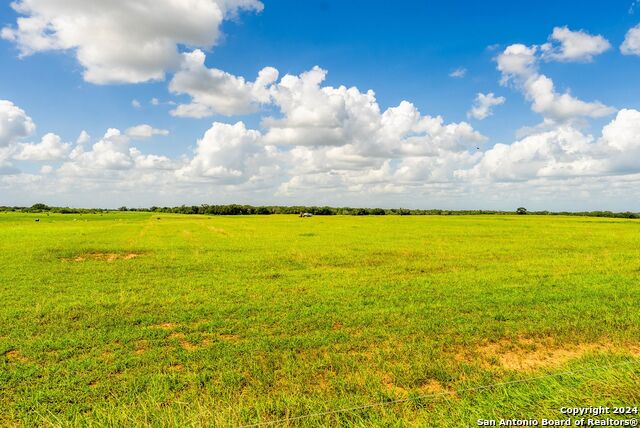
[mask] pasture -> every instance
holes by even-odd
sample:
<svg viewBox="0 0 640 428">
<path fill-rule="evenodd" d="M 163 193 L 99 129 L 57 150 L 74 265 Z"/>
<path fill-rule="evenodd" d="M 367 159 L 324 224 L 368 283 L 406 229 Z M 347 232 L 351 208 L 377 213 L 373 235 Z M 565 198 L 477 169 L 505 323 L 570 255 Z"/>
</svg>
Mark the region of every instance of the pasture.
<svg viewBox="0 0 640 428">
<path fill-rule="evenodd" d="M 277 426 L 476 426 L 476 419 L 541 417 L 564 418 L 558 410 L 564 406 L 640 406 L 640 221 L 575 217 L 510 216 L 430 216 L 332 217 L 260 216 L 215 217 L 124 213 L 59 215 L 0 213 L 0 426 L 238 426 L 267 422 Z M 329 411 L 377 404 L 344 412 Z"/>
</svg>

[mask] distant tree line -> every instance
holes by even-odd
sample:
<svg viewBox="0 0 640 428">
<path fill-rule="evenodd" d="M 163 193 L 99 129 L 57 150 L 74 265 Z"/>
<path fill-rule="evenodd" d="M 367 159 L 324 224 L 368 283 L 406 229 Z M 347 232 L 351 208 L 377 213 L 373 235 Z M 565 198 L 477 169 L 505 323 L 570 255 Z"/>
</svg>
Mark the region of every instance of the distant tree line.
<svg viewBox="0 0 640 428">
<path fill-rule="evenodd" d="M 39 203 L 29 207 L 7 206 L 0 206 L 0 212 L 12 212 L 35 213 L 49 213 L 72 214 L 87 214 L 106 213 L 113 210 L 94 208 L 87 209 L 83 208 L 55 207 L 52 207 Z"/>
<path fill-rule="evenodd" d="M 612 218 L 619 218 L 636 219 L 640 218 L 640 213 L 628 212 L 595 211 L 572 212 L 562 211 L 558 212 L 542 211 L 531 211 L 527 214 L 536 215 L 548 215 L 571 216 L 601 217 Z"/>
<path fill-rule="evenodd" d="M 50 213 L 73 214 L 85 214 L 106 213 L 114 211 L 151 212 L 197 215 L 256 215 L 295 214 L 308 213 L 319 216 L 336 215 L 368 216 L 373 215 L 434 215 L 443 216 L 466 215 L 510 215 L 514 214 L 527 215 L 554 215 L 598 217 L 635 219 L 640 218 L 640 213 L 601 211 L 573 212 L 529 211 L 522 206 L 513 211 L 479 210 L 404 209 L 400 208 L 387 209 L 379 208 L 364 208 L 317 206 L 258 206 L 231 204 L 225 205 L 198 205 L 170 207 L 129 208 L 123 206 L 115 210 L 60 207 L 52 207 L 39 203 L 29 207 L 14 207 L 0 206 L 0 212 Z"/>
</svg>

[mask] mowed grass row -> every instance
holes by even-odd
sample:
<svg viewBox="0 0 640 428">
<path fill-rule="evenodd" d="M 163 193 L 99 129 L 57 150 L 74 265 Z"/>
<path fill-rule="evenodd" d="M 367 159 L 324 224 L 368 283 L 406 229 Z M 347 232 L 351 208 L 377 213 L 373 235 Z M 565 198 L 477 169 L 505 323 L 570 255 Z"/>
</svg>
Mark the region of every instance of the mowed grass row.
<svg viewBox="0 0 640 428">
<path fill-rule="evenodd" d="M 0 425 L 121 426 L 231 426 L 272 421 L 278 426 L 475 426 L 476 418 L 559 417 L 561 406 L 640 405 L 640 221 L 569 217 L 503 216 L 434 217 L 316 217 L 304 220 L 294 216 L 220 217 L 117 213 L 98 215 L 46 215 L 2 213 L 0 223 Z M 393 400 L 399 403 L 282 422 L 287 418 Z M 479 390 L 461 391 L 483 385 L 530 379 L 539 379 Z M 570 371 L 577 373 L 544 378 L 540 376 Z"/>
</svg>

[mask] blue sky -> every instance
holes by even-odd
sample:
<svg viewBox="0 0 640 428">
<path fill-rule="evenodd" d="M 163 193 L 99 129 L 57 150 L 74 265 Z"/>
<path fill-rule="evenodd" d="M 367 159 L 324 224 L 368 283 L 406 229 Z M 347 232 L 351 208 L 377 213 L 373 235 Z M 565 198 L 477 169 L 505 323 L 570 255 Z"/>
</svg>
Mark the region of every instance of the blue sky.
<svg viewBox="0 0 640 428">
<path fill-rule="evenodd" d="M 233 202 L 293 204 L 297 203 L 464 208 L 510 208 L 514 204 L 549 209 L 640 209 L 629 197 L 640 169 L 619 159 L 633 157 L 639 144 L 634 112 L 640 109 L 640 87 L 636 84 L 640 59 L 631 46 L 624 55 L 620 49 L 640 21 L 640 7 L 635 11 L 631 1 L 535 2 L 410 1 L 400 5 L 371 1 L 210 1 L 214 8 L 226 3 L 223 20 L 210 19 L 210 28 L 221 32 L 183 35 L 198 24 L 187 8 L 169 24 L 156 23 L 152 10 L 137 17 L 136 25 L 103 22 L 104 28 L 118 32 L 112 44 L 96 38 L 88 29 L 64 27 L 65 17 L 93 19 L 89 8 L 60 0 L 21 0 L 13 10 L 8 3 L 0 7 L 0 27 L 5 28 L 0 45 L 0 96 L 35 124 L 35 130 L 25 130 L 0 144 L 0 204 L 28 204 L 40 201 L 65 205 L 130 205 Z M 182 71 L 191 84 L 172 91 L 171 84 L 185 62 L 156 66 L 165 79 L 140 77 L 111 80 L 109 76 L 90 77 L 84 72 L 98 66 L 111 71 L 138 68 L 136 55 L 120 55 L 116 45 L 148 42 L 141 34 L 148 24 L 157 40 L 171 39 L 175 50 L 187 54 L 199 48 L 207 58 L 203 66 L 252 83 L 261 69 L 272 66 L 283 75 L 298 76 L 318 65 L 328 73 L 318 88 L 356 87 L 362 95 L 371 88 L 381 113 L 408 101 L 420 115 L 410 127 L 369 134 L 355 130 L 355 109 L 325 105 L 312 95 L 287 106 L 293 90 L 277 90 L 280 79 L 270 83 L 272 93 L 250 102 L 252 106 L 221 114 L 220 100 L 207 105 L 207 114 L 171 115 L 177 104 L 192 104 L 197 85 L 200 97 L 221 96 L 227 88 L 219 80 L 193 83 L 202 71 Z M 510 45 L 535 46 L 536 73 L 530 74 L 500 70 L 498 58 Z M 556 28 L 566 28 L 572 38 L 579 32 L 591 37 L 575 58 L 545 55 L 541 47 L 552 41 L 561 50 L 560 42 L 549 39 Z M 32 34 L 16 25 L 18 17 L 48 19 L 46 48 L 34 44 Z M 535 98 L 527 87 L 542 76 L 552 80 L 556 97 L 535 112 Z M 482 119 L 468 115 L 478 92 L 505 98 Z M 610 110 L 558 111 L 563 93 L 586 103 L 599 102 Z M 126 129 L 143 124 L 163 131 L 161 135 L 127 138 Z M 83 129 L 92 137 L 83 144 L 84 157 L 69 158 Z M 56 151 L 39 146 L 41 138 L 50 132 L 59 137 Z M 424 119 L 440 116 L 448 130 L 425 129 Z M 146 158 L 125 159 L 134 147 L 144 156 L 163 157 L 162 168 Z M 608 132 L 623 142 L 603 138 L 603 127 L 612 124 L 628 133 Z M 104 136 L 108 128 L 120 129 L 124 141 L 115 143 Z M 109 11 L 117 19 L 128 11 L 116 0 Z M 598 49 L 587 43 L 601 37 L 609 46 Z M 83 51 L 100 51 L 92 61 L 82 60 Z M 244 129 L 221 132 L 242 120 Z M 98 155 L 121 159 L 121 163 L 103 162 Z M 98 153 L 92 146 L 102 141 L 109 148 Z M 203 37 L 208 42 L 188 43 L 189 37 Z M 466 70 L 463 77 L 450 77 L 455 69 Z M 308 143 L 328 131 L 331 138 Z M 145 0 L 138 2 L 142 10 L 151 3 Z M 296 123 L 303 113 L 314 116 Z M 513 147 L 505 151 L 495 143 Z M 582 140 L 581 147 L 568 146 Z"/>
</svg>

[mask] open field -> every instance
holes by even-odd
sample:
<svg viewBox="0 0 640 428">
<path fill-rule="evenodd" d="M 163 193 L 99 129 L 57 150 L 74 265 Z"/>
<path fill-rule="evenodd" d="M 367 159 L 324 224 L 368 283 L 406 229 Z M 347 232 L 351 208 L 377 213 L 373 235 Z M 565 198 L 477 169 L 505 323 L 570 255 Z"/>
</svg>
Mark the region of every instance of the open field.
<svg viewBox="0 0 640 428">
<path fill-rule="evenodd" d="M 103 215 L 57 215 L 1 213 L 0 226 L 0 426 L 84 425 L 157 426 L 244 425 L 405 398 L 402 402 L 274 424 L 297 426 L 475 426 L 478 418 L 560 417 L 560 406 L 640 405 L 640 221 L 569 217 L 502 216 L 418 217 L 316 217 L 304 220 L 293 216 L 221 217 L 111 213 Z M 531 379 L 535 380 L 466 391 L 482 385 Z M 547 377 L 542 376 L 570 371 L 576 373 Z"/>
</svg>

